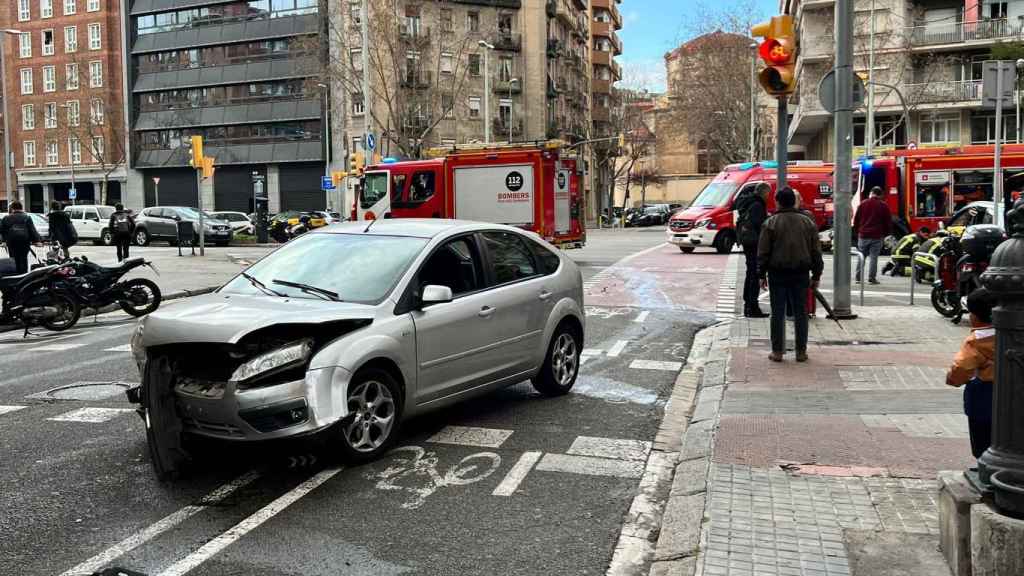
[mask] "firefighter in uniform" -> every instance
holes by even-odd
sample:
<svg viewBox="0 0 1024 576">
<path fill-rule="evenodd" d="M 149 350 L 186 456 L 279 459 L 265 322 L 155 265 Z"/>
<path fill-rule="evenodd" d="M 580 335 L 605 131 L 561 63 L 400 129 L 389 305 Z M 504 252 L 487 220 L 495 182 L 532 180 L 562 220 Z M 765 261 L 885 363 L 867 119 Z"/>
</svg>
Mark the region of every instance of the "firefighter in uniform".
<svg viewBox="0 0 1024 576">
<path fill-rule="evenodd" d="M 909 267 L 914 254 L 924 242 L 926 242 L 931 236 L 931 230 L 927 227 L 921 227 L 916 233 L 910 234 L 903 237 L 897 244 L 892 253 L 890 261 L 885 267 L 882 272 L 884 274 L 890 274 L 893 276 L 903 276 L 909 274 Z"/>
</svg>

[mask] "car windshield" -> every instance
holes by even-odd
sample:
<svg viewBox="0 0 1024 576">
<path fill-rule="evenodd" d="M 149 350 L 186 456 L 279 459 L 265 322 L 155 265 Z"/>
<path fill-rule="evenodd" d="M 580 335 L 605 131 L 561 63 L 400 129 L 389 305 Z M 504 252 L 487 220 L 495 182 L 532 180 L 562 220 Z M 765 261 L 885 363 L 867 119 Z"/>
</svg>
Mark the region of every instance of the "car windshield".
<svg viewBox="0 0 1024 576">
<path fill-rule="evenodd" d="M 388 175 L 385 171 L 384 172 L 368 173 L 364 178 L 360 201 L 360 204 L 363 209 L 369 209 L 386 196 L 388 184 Z"/>
<path fill-rule="evenodd" d="M 35 224 L 47 224 L 48 222 L 47 218 L 39 214 L 33 213 L 29 215 L 33 220 Z"/>
<path fill-rule="evenodd" d="M 115 211 L 114 207 L 104 206 L 98 206 L 97 209 L 101 219 L 108 220 L 112 216 Z"/>
<path fill-rule="evenodd" d="M 702 207 L 716 207 L 726 205 L 731 199 L 733 194 L 738 187 L 738 183 L 723 181 L 709 183 L 702 191 L 693 202 L 691 206 Z"/>
<path fill-rule="evenodd" d="M 175 209 L 182 218 L 192 220 L 199 220 L 199 211 L 190 207 L 181 207 Z M 204 219 L 221 219 L 216 216 L 208 212 L 204 211 L 203 213 Z"/>
<path fill-rule="evenodd" d="M 249 276 L 274 292 L 295 298 L 320 299 L 317 295 L 296 287 L 287 286 L 275 281 L 285 281 L 291 284 L 304 284 L 337 293 L 338 299 L 348 302 L 375 304 L 383 300 L 427 243 L 423 238 L 354 234 L 308 234 L 297 238 L 254 265 L 246 271 Z M 227 292 L 245 294 L 272 294 L 244 276 L 238 276 L 222 289 Z"/>
</svg>

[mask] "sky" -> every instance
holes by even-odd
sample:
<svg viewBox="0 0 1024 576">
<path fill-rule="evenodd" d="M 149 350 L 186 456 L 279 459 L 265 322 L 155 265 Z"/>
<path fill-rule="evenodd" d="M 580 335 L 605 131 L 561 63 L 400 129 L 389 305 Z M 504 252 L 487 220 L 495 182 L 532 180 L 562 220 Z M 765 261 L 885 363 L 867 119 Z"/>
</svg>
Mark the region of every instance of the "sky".
<svg viewBox="0 0 1024 576">
<path fill-rule="evenodd" d="M 697 11 L 702 6 L 722 11 L 737 10 L 747 10 L 751 5 L 756 13 L 750 19 L 757 20 L 765 19 L 778 12 L 779 0 L 623 0 L 619 6 L 624 22 L 623 29 L 618 32 L 625 48 L 618 60 L 623 68 L 624 81 L 621 85 L 628 87 L 644 87 L 659 92 L 665 89 L 664 55 L 691 36 Z"/>
</svg>

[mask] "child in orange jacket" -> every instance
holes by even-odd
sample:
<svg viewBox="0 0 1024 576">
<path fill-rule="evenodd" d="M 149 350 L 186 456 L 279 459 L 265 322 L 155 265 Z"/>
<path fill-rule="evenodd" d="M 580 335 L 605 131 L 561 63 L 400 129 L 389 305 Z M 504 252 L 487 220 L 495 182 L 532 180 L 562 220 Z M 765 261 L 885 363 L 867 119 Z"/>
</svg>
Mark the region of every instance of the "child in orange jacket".
<svg viewBox="0 0 1024 576">
<path fill-rule="evenodd" d="M 958 387 L 966 385 L 964 392 L 964 408 L 968 421 L 972 453 L 977 459 L 989 447 L 991 440 L 992 416 L 992 394 L 995 366 L 995 330 L 992 326 L 992 311 L 995 305 L 995 301 L 991 293 L 984 288 L 979 288 L 970 294 L 967 300 L 967 305 L 973 330 L 964 341 L 947 374 L 946 381 L 947 385 Z"/>
</svg>

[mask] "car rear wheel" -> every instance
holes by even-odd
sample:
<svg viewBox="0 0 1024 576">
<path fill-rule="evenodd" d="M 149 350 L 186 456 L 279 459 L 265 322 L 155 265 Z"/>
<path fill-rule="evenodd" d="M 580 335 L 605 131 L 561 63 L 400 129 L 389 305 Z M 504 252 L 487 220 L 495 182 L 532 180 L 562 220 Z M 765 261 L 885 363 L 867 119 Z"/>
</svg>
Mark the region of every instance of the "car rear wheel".
<svg viewBox="0 0 1024 576">
<path fill-rule="evenodd" d="M 100 242 L 105 246 L 109 246 L 113 245 L 114 240 L 112 232 L 108 229 L 102 229 L 100 236 Z"/>
<path fill-rule="evenodd" d="M 691 246 L 679 246 L 680 251 L 684 253 L 689 254 L 693 253 L 695 251 L 695 247 Z"/>
<path fill-rule="evenodd" d="M 347 403 L 349 412 L 355 416 L 349 422 L 340 428 L 342 456 L 347 460 L 354 462 L 363 462 L 375 459 L 382 454 L 393 444 L 398 432 L 400 421 L 401 390 L 395 378 L 385 370 L 375 368 L 359 371 L 349 385 Z"/>
<path fill-rule="evenodd" d="M 564 322 L 558 326 L 553 336 L 543 365 L 540 372 L 532 381 L 534 388 L 544 396 L 557 396 L 567 394 L 573 386 L 577 378 L 580 364 L 581 346 L 581 338 L 568 322 Z"/>
<path fill-rule="evenodd" d="M 151 238 L 147 230 L 143 228 L 140 228 L 135 231 L 134 236 L 134 242 L 138 247 L 147 246 L 150 242 Z"/>
</svg>

